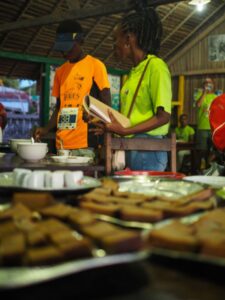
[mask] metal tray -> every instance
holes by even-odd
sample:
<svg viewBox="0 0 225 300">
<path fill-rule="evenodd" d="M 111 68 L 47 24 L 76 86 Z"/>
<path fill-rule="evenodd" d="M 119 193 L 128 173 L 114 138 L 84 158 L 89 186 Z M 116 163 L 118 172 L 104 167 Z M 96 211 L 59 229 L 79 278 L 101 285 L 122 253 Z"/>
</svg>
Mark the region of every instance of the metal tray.
<svg viewBox="0 0 225 300">
<path fill-rule="evenodd" d="M 149 250 L 145 248 L 143 244 L 143 248 L 138 251 L 123 253 L 109 254 L 103 249 L 96 247 L 92 248 L 92 256 L 87 258 L 81 258 L 53 265 L 45 266 L 38 266 L 32 267 L 28 266 L 8 267 L 0 267 L 0 289 L 11 289 L 28 286 L 35 284 L 52 280 L 58 278 L 88 270 L 121 264 L 129 263 L 137 261 L 143 260 L 149 257 Z M 10 207 L 12 205 L 8 203 L 6 204 L 0 204 L 0 212 Z M 74 235 L 80 235 L 78 232 L 74 231 Z M 144 243 L 145 241 L 145 235 L 142 236 Z"/>
<path fill-rule="evenodd" d="M 165 197 L 170 201 L 176 200 L 180 197 L 186 196 L 195 192 L 201 191 L 209 187 L 206 185 L 201 183 L 197 183 L 174 179 L 175 178 L 164 178 L 156 176 L 137 175 L 135 176 L 131 176 L 127 179 L 126 176 L 113 176 L 112 178 L 118 182 L 120 192 L 127 192 L 138 193 L 146 195 L 157 196 L 162 196 L 165 200 Z M 165 219 L 161 221 L 152 223 L 148 222 L 131 221 L 127 221 L 114 217 L 106 215 L 100 214 L 96 214 L 96 218 L 100 220 L 115 224 L 123 227 L 150 230 L 158 224 L 163 224 L 166 222 L 170 222 L 173 218 Z M 216 197 L 212 197 L 215 207 L 217 207 L 217 202 L 218 202 Z M 199 213 L 194 213 L 193 216 L 199 215 Z M 186 216 L 179 219 L 185 220 Z M 190 216 L 187 217 L 190 218 Z"/>
<path fill-rule="evenodd" d="M 172 201 L 180 197 L 185 196 L 203 189 L 208 186 L 200 183 L 186 181 L 182 180 L 178 180 L 173 178 L 167 178 L 141 175 L 139 176 L 134 176 L 129 178 L 125 178 L 122 176 L 111 177 L 119 182 L 119 191 L 124 192 L 128 191 L 134 193 L 139 193 L 152 196 L 162 196 L 167 198 Z"/>
<path fill-rule="evenodd" d="M 153 228 L 154 224 L 152 223 L 141 222 L 135 221 L 127 221 L 123 220 L 113 217 L 106 215 L 99 214 L 95 214 L 96 218 L 96 219 L 107 222 L 124 227 L 136 229 L 141 229 L 148 230 Z"/>
<path fill-rule="evenodd" d="M 160 248 L 153 248 L 155 249 L 151 249 L 149 254 L 150 258 L 150 259 L 154 260 L 154 258 L 161 258 L 176 261 L 183 261 L 198 264 L 210 265 L 213 266 L 225 268 L 225 258 L 221 258 L 213 256 L 209 256 L 201 254 L 186 252 L 177 251 L 173 250 L 169 250 Z"/>
<path fill-rule="evenodd" d="M 79 193 L 83 193 L 88 191 L 91 189 L 96 188 L 101 186 L 101 182 L 97 179 L 92 177 L 86 176 L 84 176 L 84 177 L 81 184 L 73 187 L 65 187 L 60 189 L 56 188 L 28 188 L 17 186 L 13 183 L 13 172 L 1 172 L 0 175 L 0 190 L 7 193 L 8 191 L 9 193 L 16 192 L 50 192 L 53 194 L 58 194 Z"/>
<path fill-rule="evenodd" d="M 130 221 L 126 221 L 116 218 L 106 215 L 99 214 L 95 214 L 96 219 L 107 222 L 124 227 L 136 229 L 141 229 L 146 231 L 149 232 L 149 230 L 160 228 L 166 225 L 171 223 L 175 218 L 164 219 L 164 220 L 153 223 L 147 222 Z M 207 212 L 203 211 L 202 212 L 196 213 L 188 216 L 177 218 L 176 219 L 185 224 L 186 223 L 190 224 L 190 222 L 194 222 L 196 221 Z"/>
<path fill-rule="evenodd" d="M 164 259 L 172 261 L 176 261 L 180 263 L 182 261 L 188 263 L 188 262 L 192 263 L 197 264 L 216 267 L 220 267 L 224 268 L 225 266 L 225 258 L 207 255 L 199 253 L 182 251 L 168 249 L 164 248 L 150 247 L 149 250 L 150 251 L 149 255 L 150 259 L 154 260 L 156 258 L 160 260 Z M 202 212 L 200 213 L 180 218 L 179 221 L 184 224 L 190 224 L 194 223 L 200 219 L 203 215 L 207 214 L 207 212 Z M 166 221 L 159 222 L 155 224 L 154 229 L 157 229 L 162 228 L 167 225 L 171 223 L 173 220 L 164 220 Z M 151 229 L 145 233 L 147 237 Z"/>
<path fill-rule="evenodd" d="M 112 265 L 128 263 L 142 260 L 146 259 L 149 255 L 149 251 L 145 250 L 136 252 L 101 256 L 104 255 L 104 250 L 99 249 L 95 251 L 93 258 L 83 259 L 68 262 L 51 266 L 39 267 L 22 267 L 0 268 L 0 289 L 11 289 L 21 287 L 29 286 L 35 284 L 52 280 L 58 278 L 88 270 L 110 266 Z"/>
</svg>

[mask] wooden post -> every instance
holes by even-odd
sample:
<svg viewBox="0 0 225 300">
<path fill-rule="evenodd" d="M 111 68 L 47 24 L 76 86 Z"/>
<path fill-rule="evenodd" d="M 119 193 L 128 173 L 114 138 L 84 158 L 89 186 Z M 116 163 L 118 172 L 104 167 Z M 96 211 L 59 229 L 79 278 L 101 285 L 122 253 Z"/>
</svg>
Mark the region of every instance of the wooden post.
<svg viewBox="0 0 225 300">
<path fill-rule="evenodd" d="M 176 135 L 173 131 L 173 133 L 171 133 L 171 170 L 172 172 L 176 172 L 177 170 L 176 152 Z"/>
<path fill-rule="evenodd" d="M 112 169 L 112 138 L 111 133 L 106 132 L 104 137 L 105 141 L 105 167 L 106 175 L 110 176 Z"/>
</svg>

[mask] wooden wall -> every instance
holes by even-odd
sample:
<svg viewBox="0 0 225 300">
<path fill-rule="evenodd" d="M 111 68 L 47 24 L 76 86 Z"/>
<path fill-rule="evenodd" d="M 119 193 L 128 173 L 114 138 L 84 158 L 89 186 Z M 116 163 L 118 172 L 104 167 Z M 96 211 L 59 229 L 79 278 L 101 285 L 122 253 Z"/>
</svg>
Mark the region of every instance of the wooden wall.
<svg viewBox="0 0 225 300">
<path fill-rule="evenodd" d="M 225 34 L 225 21 L 222 21 L 217 27 L 210 31 L 210 27 L 206 32 L 204 32 L 193 40 L 183 49 L 174 57 L 167 62 L 169 66 L 172 75 L 173 81 L 173 100 L 177 100 L 178 78 L 179 75 L 185 75 L 185 89 L 184 93 L 185 97 L 184 106 L 184 112 L 189 115 L 189 123 L 194 124 L 196 123 L 196 110 L 193 106 L 193 94 L 195 88 L 201 88 L 203 80 L 208 76 L 212 78 L 215 82 L 215 88 L 225 91 L 225 61 L 213 62 L 208 60 L 208 37 L 211 35 Z"/>
</svg>

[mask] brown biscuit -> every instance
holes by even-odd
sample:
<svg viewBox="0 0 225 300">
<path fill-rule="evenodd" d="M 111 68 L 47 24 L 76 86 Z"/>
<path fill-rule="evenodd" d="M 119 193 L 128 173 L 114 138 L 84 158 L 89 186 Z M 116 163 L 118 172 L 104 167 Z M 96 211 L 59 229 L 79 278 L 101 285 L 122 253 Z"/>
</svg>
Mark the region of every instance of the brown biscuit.
<svg viewBox="0 0 225 300">
<path fill-rule="evenodd" d="M 19 232 L 19 230 L 16 225 L 11 219 L 10 221 L 6 221 L 1 223 L 0 226 L 0 240 L 5 236 L 18 232 Z"/>
<path fill-rule="evenodd" d="M 154 229 L 150 232 L 149 237 L 150 245 L 161 248 L 165 248 L 170 249 L 182 251 L 196 251 L 198 247 L 199 246 L 198 241 L 196 236 L 194 236 L 194 230 L 192 226 L 185 225 L 177 221 L 175 221 L 170 224 L 160 229 Z"/>
<path fill-rule="evenodd" d="M 63 257 L 62 253 L 61 253 L 57 247 L 51 246 L 42 246 L 44 247 L 33 248 L 29 248 L 27 251 L 26 256 L 26 260 L 28 264 L 33 266 L 38 265 L 46 265 L 56 263 L 62 261 Z"/>
<path fill-rule="evenodd" d="M 107 203 L 111 202 L 109 200 L 109 196 L 107 195 L 102 194 L 98 194 L 94 192 L 88 194 L 86 194 L 82 196 L 80 200 L 91 201 L 98 203 Z"/>
<path fill-rule="evenodd" d="M 169 207 L 163 209 L 164 212 L 166 216 L 171 217 L 180 217 L 188 215 L 195 213 L 199 211 L 212 209 L 213 208 L 215 204 L 214 199 L 210 199 L 200 202 L 193 202 L 183 206 Z"/>
<path fill-rule="evenodd" d="M 103 188 L 106 188 L 112 190 L 118 190 L 119 186 L 119 184 L 117 182 L 110 178 L 106 177 L 102 178 L 101 180 Z"/>
<path fill-rule="evenodd" d="M 89 225 L 81 227 L 81 232 L 89 237 L 94 239 L 97 240 L 102 237 L 113 233 L 119 230 L 119 228 L 111 224 L 99 221 L 94 224 Z"/>
<path fill-rule="evenodd" d="M 1 241 L 0 248 L 0 256 L 4 265 L 14 265 L 21 264 L 23 255 L 25 252 L 25 238 L 24 234 L 20 233 L 15 233 L 17 234 L 13 234 L 6 236 L 4 236 Z"/>
<path fill-rule="evenodd" d="M 60 221 L 56 219 L 47 219 L 49 220 L 42 221 L 37 224 L 37 230 L 39 230 L 45 234 L 47 235 L 53 232 L 62 231 L 69 231 L 71 230 L 70 227 Z"/>
<path fill-rule="evenodd" d="M 202 234 L 198 236 L 199 241 L 200 245 L 200 252 L 203 254 L 213 256 L 225 257 L 225 236 L 224 232 L 213 232 L 209 233 Z"/>
<path fill-rule="evenodd" d="M 42 192 L 44 193 L 38 192 L 40 193 L 14 193 L 13 196 L 12 200 L 13 204 L 21 203 L 27 207 L 32 210 L 38 210 L 43 209 L 43 208 L 53 204 L 55 201 L 54 197 L 49 193 Z"/>
<path fill-rule="evenodd" d="M 78 229 L 82 226 L 92 224 L 96 222 L 96 220 L 93 213 L 92 213 L 88 211 L 80 210 L 80 211 L 73 213 L 68 216 L 68 221 L 74 228 Z"/>
<path fill-rule="evenodd" d="M 65 243 L 70 242 L 74 240 L 75 240 L 75 238 L 73 234 L 72 230 L 70 231 L 57 231 L 53 232 L 48 235 L 50 241 L 55 244 L 59 245 L 61 243 Z"/>
<path fill-rule="evenodd" d="M 123 206 L 120 210 L 120 218 L 123 220 L 130 221 L 149 222 L 154 222 L 162 220 L 163 216 L 163 212 L 159 210 L 149 209 L 141 207 L 129 206 Z"/>
<path fill-rule="evenodd" d="M 5 210 L 0 212 L 0 221 L 3 221 L 11 219 L 16 220 L 24 218 L 32 218 L 32 211 L 24 205 L 20 203 L 18 203 Z"/>
<path fill-rule="evenodd" d="M 80 203 L 80 207 L 96 213 L 108 215 L 113 216 L 119 211 L 120 206 L 116 204 L 99 204 L 87 201 Z"/>
<path fill-rule="evenodd" d="M 44 233 L 38 230 L 33 230 L 35 231 L 31 231 L 26 234 L 26 239 L 28 246 L 37 246 L 45 244 L 47 244 L 47 235 Z"/>
<path fill-rule="evenodd" d="M 92 245 L 89 239 L 84 238 L 80 240 L 73 239 L 73 240 L 69 242 L 63 243 L 58 244 L 57 246 L 59 250 L 63 255 L 66 259 L 76 258 L 85 257 L 90 257 L 92 254 Z"/>
<path fill-rule="evenodd" d="M 100 245 L 109 253 L 120 253 L 125 252 L 136 251 L 141 249 L 143 245 L 143 242 L 140 233 L 126 230 L 119 230 L 115 232 L 104 236 L 100 239 Z"/>
<path fill-rule="evenodd" d="M 126 198 L 132 199 L 134 198 L 138 200 L 147 201 L 151 201 L 156 199 L 156 196 L 143 195 L 143 194 L 138 193 L 134 193 L 127 191 L 123 192 L 115 190 L 112 191 L 114 192 L 112 192 L 114 196 L 116 196 Z"/>
<path fill-rule="evenodd" d="M 58 203 L 58 204 L 53 205 L 45 208 L 40 211 L 40 213 L 42 216 L 51 218 L 51 217 L 60 219 L 64 220 L 72 213 L 77 211 L 77 209 L 70 206 L 62 203 Z"/>
</svg>

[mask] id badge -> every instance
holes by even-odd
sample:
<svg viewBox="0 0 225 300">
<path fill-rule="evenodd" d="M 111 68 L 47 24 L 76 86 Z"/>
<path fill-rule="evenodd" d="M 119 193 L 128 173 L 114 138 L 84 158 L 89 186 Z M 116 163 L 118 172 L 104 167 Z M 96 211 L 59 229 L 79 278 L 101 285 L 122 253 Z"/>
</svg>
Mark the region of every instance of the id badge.
<svg viewBox="0 0 225 300">
<path fill-rule="evenodd" d="M 57 127 L 59 129 L 75 129 L 77 125 L 78 112 L 78 108 L 62 108 L 60 112 L 60 114 Z"/>
</svg>

